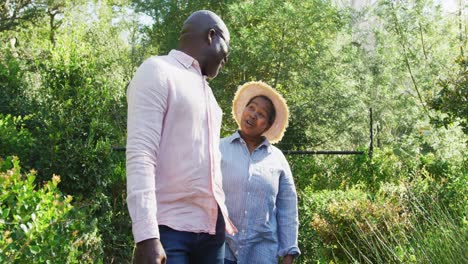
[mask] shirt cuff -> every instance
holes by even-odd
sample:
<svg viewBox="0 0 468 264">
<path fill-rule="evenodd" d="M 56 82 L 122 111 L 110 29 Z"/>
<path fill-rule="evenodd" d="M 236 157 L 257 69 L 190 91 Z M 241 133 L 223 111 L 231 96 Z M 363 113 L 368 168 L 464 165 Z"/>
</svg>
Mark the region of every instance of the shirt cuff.
<svg viewBox="0 0 468 264">
<path fill-rule="evenodd" d="M 279 256 L 283 257 L 287 255 L 292 255 L 296 257 L 300 255 L 301 253 L 298 247 L 296 246 L 291 246 L 293 247 L 286 248 L 279 251 L 278 254 Z"/>
<path fill-rule="evenodd" d="M 132 230 L 134 238 L 135 243 L 137 243 L 148 239 L 157 238 L 159 239 L 160 237 L 158 223 L 155 219 L 147 219 L 132 223 Z"/>
</svg>

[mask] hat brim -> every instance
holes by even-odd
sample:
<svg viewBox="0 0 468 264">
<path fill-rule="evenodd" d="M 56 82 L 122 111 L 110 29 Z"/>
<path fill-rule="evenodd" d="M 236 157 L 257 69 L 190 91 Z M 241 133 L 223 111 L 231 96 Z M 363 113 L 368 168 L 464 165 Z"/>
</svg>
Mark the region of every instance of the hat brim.
<svg viewBox="0 0 468 264">
<path fill-rule="evenodd" d="M 248 82 L 238 88 L 233 100 L 232 114 L 240 129 L 242 114 L 248 102 L 254 97 L 261 95 L 268 97 L 272 102 L 276 112 L 276 116 L 274 122 L 270 128 L 262 134 L 273 144 L 279 142 L 282 138 L 287 127 L 288 127 L 289 111 L 285 99 L 274 89 L 265 83 L 263 82 Z"/>
</svg>

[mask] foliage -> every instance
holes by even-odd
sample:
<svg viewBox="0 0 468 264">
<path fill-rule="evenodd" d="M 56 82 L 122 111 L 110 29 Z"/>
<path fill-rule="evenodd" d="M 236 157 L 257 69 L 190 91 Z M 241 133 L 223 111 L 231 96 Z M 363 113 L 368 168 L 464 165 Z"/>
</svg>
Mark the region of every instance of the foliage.
<svg viewBox="0 0 468 264">
<path fill-rule="evenodd" d="M 465 216 L 468 210 L 467 193 L 468 175 L 466 168 L 466 158 L 460 162 L 439 160 L 433 154 L 421 155 L 419 160 L 409 160 L 387 152 L 381 153 L 377 150 L 375 161 L 368 160 L 361 164 L 358 159 L 347 159 L 342 163 L 337 162 L 338 158 L 309 158 L 306 163 L 296 159 L 290 160 L 298 189 L 300 213 L 300 248 L 304 252 L 298 262 L 305 263 L 333 260 L 337 262 L 381 263 L 396 262 L 412 263 L 427 262 L 456 262 L 467 257 L 463 249 L 468 242 L 468 233 Z M 362 169 L 370 165 L 371 170 L 366 169 L 355 171 L 354 166 Z M 457 239 L 453 240 L 453 234 L 460 234 Z M 374 179 L 368 182 L 361 179 Z"/>
<path fill-rule="evenodd" d="M 25 85 L 23 80 L 24 72 L 18 59 L 14 57 L 9 49 L 5 49 L 5 51 L 0 62 L 0 107 L 0 113 L 5 114 L 14 114 L 12 115 L 22 114 L 21 108 L 25 108 L 25 101 L 20 101 L 19 99 L 23 94 L 23 90 Z"/>
<path fill-rule="evenodd" d="M 462 53 L 466 48 L 466 24 L 461 11 L 457 14 L 444 14 L 434 0 L 377 1 L 366 8 L 353 9 L 337 5 L 337 1 L 308 0 L 202 1 L 142 1 L 138 0 L 70 1 L 35 1 L 8 1 L 0 6 L 0 155 L 19 155 L 25 169 L 38 168 L 34 183 L 25 184 L 28 193 L 37 194 L 55 184 L 47 182 L 52 174 L 61 174 L 60 192 L 74 196 L 73 202 L 57 197 L 58 201 L 74 207 L 50 207 L 65 220 L 92 237 L 90 248 L 63 242 L 75 239 L 66 232 L 54 234 L 54 238 L 66 245 L 62 252 L 76 246 L 76 253 L 66 253 L 70 262 L 88 257 L 108 263 L 130 263 L 133 245 L 130 220 L 126 206 L 124 153 L 112 151 L 112 147 L 125 145 L 125 89 L 137 66 L 148 56 L 165 54 L 177 46 L 178 34 L 184 19 L 197 9 L 211 9 L 223 18 L 231 32 L 231 53 L 229 61 L 218 77 L 210 82 L 224 115 L 222 136 L 230 135 L 236 127 L 229 113 L 234 92 L 239 85 L 249 80 L 262 80 L 271 84 L 285 96 L 291 111 L 290 125 L 282 142 L 277 146 L 281 149 L 309 149 L 356 150 L 369 145 L 369 108 L 373 108 L 375 150 L 372 159 L 367 156 L 290 156 L 289 160 L 293 171 L 300 201 L 300 245 L 303 255 L 297 260 L 302 263 L 355 261 L 432 262 L 442 255 L 448 260 L 465 257 L 458 250 L 466 245 L 454 243 L 447 235 L 466 233 L 467 180 L 466 137 L 457 125 L 466 125 L 466 59 Z M 23 251 L 33 257 L 49 256 L 45 242 L 38 244 L 42 251 L 35 256 L 26 245 Z M 152 25 L 141 25 L 141 12 L 152 18 Z M 19 226 L 16 234 L 24 234 Z"/>
<path fill-rule="evenodd" d="M 397 172 L 411 168 L 413 164 L 405 164 L 393 154 L 391 150 L 381 150 L 377 149 L 371 159 L 367 154 L 365 150 L 363 155 L 347 156 L 328 156 L 319 158 L 312 156 L 306 156 L 292 157 L 288 158 L 293 171 L 297 170 L 299 174 L 295 178 L 295 183 L 299 190 L 309 189 L 310 191 L 335 190 L 346 190 L 355 186 L 360 186 L 364 188 L 370 193 L 375 193 L 379 188 L 382 183 L 399 181 L 401 175 Z"/>
<path fill-rule="evenodd" d="M 15 0 L 11 1 L 6 1 L 4 4 L 0 5 L 0 31 L 8 30 L 13 29 L 21 24 L 22 20 L 23 21 L 33 22 L 40 17 L 45 15 L 48 5 L 47 5 L 49 1 L 36 1 L 32 0 L 20 1 Z"/>
<path fill-rule="evenodd" d="M 99 231 L 102 237 L 103 241 L 107 245 L 103 245 L 105 263 L 130 263 L 134 247 L 134 242 L 131 231 L 131 223 L 129 214 L 127 209 L 126 196 L 125 166 L 125 161 L 121 160 L 117 165 L 112 173 L 112 183 L 105 191 L 95 194 L 92 200 L 85 199 L 91 215 L 98 217 Z"/>
<path fill-rule="evenodd" d="M 330 138 L 326 134 L 335 134 L 336 125 L 346 123 L 347 115 L 343 113 L 348 105 L 355 102 L 340 99 L 344 96 L 339 89 L 333 90 L 334 73 L 324 74 L 329 69 L 333 69 L 333 62 L 334 58 L 330 57 L 329 48 L 337 33 L 342 27 L 346 20 L 346 13 L 341 13 L 332 5 L 323 1 L 246 1 L 229 5 L 228 13 L 225 19 L 231 29 L 231 59 L 221 75 L 212 82 L 216 93 L 225 112 L 230 113 L 232 95 L 237 87 L 247 81 L 256 80 L 263 80 L 279 90 L 288 100 L 292 116 L 290 124 L 283 141 L 278 145 L 282 148 L 297 149 L 322 145 Z M 235 127 L 231 119 L 226 117 L 223 130 L 233 131 Z"/>
<path fill-rule="evenodd" d="M 81 5 L 67 10 L 68 16 L 61 21 L 69 25 L 66 31 L 57 31 L 55 43 L 40 44 L 30 39 L 37 50 L 31 55 L 26 47 L 16 47 L 17 56 L 32 57 L 25 62 L 13 57 L 5 64 L 4 79 L 3 83 L 7 89 L 2 91 L 8 103 L 2 105 L 2 111 L 16 114 L 18 105 L 22 106 L 21 114 L 30 116 L 24 126 L 34 136 L 36 145 L 28 159 L 32 161 L 31 167 L 40 168 L 39 180 L 53 173 L 64 175 L 62 180 L 68 183 L 61 188 L 67 193 L 86 195 L 93 190 L 89 188 L 88 183 L 100 189 L 108 184 L 112 170 L 111 142 L 115 144 L 122 141 L 124 117 L 124 89 L 130 75 L 127 71 L 128 58 L 121 51 L 116 28 L 108 25 L 113 17 L 109 13 L 110 7 L 103 5 L 96 9 L 101 19 L 89 24 L 79 25 L 74 22 L 79 16 Z M 30 83 L 23 83 L 23 79 L 29 79 Z"/>
<path fill-rule="evenodd" d="M 75 209 L 71 204 L 72 196 L 63 196 L 57 187 L 61 178 L 55 174 L 50 181 L 46 182 L 38 188 L 35 184 L 36 172 L 32 171 L 26 174 L 20 174 L 19 160 L 15 158 L 8 158 L 0 163 L 0 198 L 0 213 L 1 217 L 0 224 L 0 262 L 23 263 L 27 262 L 38 263 L 96 263 L 102 251 L 100 239 L 95 221 L 89 223 L 86 212 Z"/>
<path fill-rule="evenodd" d="M 97 219 L 97 231 L 102 240 L 105 262 L 123 262 L 131 253 L 132 246 L 130 225 L 125 203 L 125 171 L 121 169 L 122 155 L 112 152 L 111 145 L 120 145 L 124 143 L 125 123 L 125 87 L 135 68 L 131 61 L 129 46 L 121 39 L 120 33 L 132 25 L 114 20 L 123 13 L 114 12 L 110 2 L 102 1 L 93 5 L 81 5 L 74 0 L 74 5 L 67 4 L 64 10 L 65 16 L 60 19 L 61 27 L 56 28 L 54 42 L 50 39 L 48 23 L 25 27 L 15 33 L 7 32 L 0 34 L 0 39 L 8 42 L 13 34 L 18 41 L 13 45 L 3 45 L 0 57 L 0 108 L 2 115 L 0 150 L 4 155 L 19 155 L 27 168 L 37 168 L 36 182 L 46 181 L 49 176 L 55 173 L 62 175 L 61 191 L 67 194 L 73 194 L 80 210 L 87 210 L 89 219 Z"/>
<path fill-rule="evenodd" d="M 155 1 L 133 0 L 133 5 L 136 11 L 144 13 L 154 20 L 154 24 L 144 29 L 146 37 L 143 45 L 147 46 L 147 49 L 154 52 L 154 54 L 166 54 L 172 49 L 176 48 L 181 28 L 184 21 L 193 11 L 204 9 L 210 10 L 216 13 L 222 17 L 224 17 L 226 7 L 230 1 L 205 0 L 205 1 L 192 0 L 178 1 L 167 1 L 159 0 Z"/>
<path fill-rule="evenodd" d="M 368 139 L 368 108 L 373 107 L 378 146 L 391 146 L 400 143 L 401 138 L 415 132 L 414 124 L 421 120 L 427 122 L 434 117 L 427 105 L 436 91 L 435 80 L 452 70 L 452 62 L 448 59 L 458 51 L 457 21 L 443 16 L 441 8 L 432 1 L 380 1 L 368 9 L 358 10 L 339 8 L 329 1 L 268 1 L 259 0 L 237 2 L 225 1 L 215 4 L 211 1 L 182 1 L 176 2 L 154 1 L 133 1 L 137 10 L 151 16 L 155 22 L 145 33 L 147 49 L 159 54 L 165 54 L 177 45 L 177 38 L 183 20 L 192 12 L 198 9 L 210 9 L 220 14 L 230 29 L 231 37 L 231 53 L 229 62 L 218 77 L 210 82 L 224 113 L 230 113 L 232 95 L 237 87 L 246 81 L 261 80 L 268 82 L 283 93 L 288 100 L 291 112 L 290 125 L 283 140 L 279 145 L 281 149 L 340 148 L 353 149 L 366 144 Z M 226 115 L 223 124 L 222 135 L 229 135 L 236 127 L 230 115 Z"/>
<path fill-rule="evenodd" d="M 460 56 L 459 57 L 456 62 L 460 67 L 460 68 L 455 76 L 445 79 L 440 80 L 438 83 L 441 88 L 439 94 L 430 101 L 430 106 L 435 109 L 445 114 L 445 115 L 436 117 L 433 121 L 436 125 L 443 126 L 446 128 L 450 125 L 457 122 L 462 127 L 465 134 L 468 134 L 468 103 L 468 58 Z"/>
<path fill-rule="evenodd" d="M 25 159 L 31 157 L 31 150 L 33 149 L 35 141 L 32 136 L 31 132 L 26 129 L 24 123 L 29 117 L 14 117 L 9 114 L 5 116 L 0 113 L 0 157 L 4 157 L 10 155 L 15 155 Z"/>
</svg>

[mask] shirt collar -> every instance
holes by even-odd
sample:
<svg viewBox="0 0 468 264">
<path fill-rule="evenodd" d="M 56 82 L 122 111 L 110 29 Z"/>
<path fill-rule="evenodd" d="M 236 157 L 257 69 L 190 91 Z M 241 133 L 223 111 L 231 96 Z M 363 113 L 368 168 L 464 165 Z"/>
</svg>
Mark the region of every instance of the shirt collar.
<svg viewBox="0 0 468 264">
<path fill-rule="evenodd" d="M 228 139 L 230 143 L 231 141 L 231 143 L 235 141 L 236 140 L 240 140 L 241 138 L 238 130 L 235 131 L 237 132 L 234 132 Z"/>
<path fill-rule="evenodd" d="M 240 135 L 239 130 L 238 130 L 232 134 L 229 138 L 229 142 L 233 143 L 233 142 L 237 140 L 237 141 L 242 142 L 243 140 Z M 268 139 L 266 138 L 264 138 L 264 140 L 257 148 L 259 149 L 264 146 L 269 154 L 271 151 L 271 145 Z"/>
<path fill-rule="evenodd" d="M 173 49 L 173 50 L 170 51 L 168 55 L 174 58 L 186 68 L 188 69 L 189 68 L 193 65 L 196 69 L 200 70 L 200 67 L 198 61 L 189 55 L 181 51 Z"/>
</svg>

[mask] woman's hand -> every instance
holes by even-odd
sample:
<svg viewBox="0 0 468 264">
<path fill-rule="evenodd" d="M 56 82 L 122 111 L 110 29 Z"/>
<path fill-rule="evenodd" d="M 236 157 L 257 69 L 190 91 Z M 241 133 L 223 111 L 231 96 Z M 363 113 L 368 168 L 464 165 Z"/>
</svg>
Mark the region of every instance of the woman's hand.
<svg viewBox="0 0 468 264">
<path fill-rule="evenodd" d="M 286 264 L 292 264 L 294 260 L 294 256 L 292 255 L 286 255 L 285 257 L 284 255 L 283 262 L 281 263 Z"/>
</svg>

